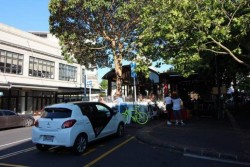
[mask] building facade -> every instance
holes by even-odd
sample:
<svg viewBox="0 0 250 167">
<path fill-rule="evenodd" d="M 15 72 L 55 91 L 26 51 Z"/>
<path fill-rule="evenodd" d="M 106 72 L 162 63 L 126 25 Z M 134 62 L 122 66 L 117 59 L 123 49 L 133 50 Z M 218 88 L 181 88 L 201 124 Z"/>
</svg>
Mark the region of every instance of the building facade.
<svg viewBox="0 0 250 167">
<path fill-rule="evenodd" d="M 98 93 L 99 89 L 97 69 L 87 70 L 82 66 L 76 63 L 68 64 L 63 58 L 60 47 L 56 38 L 45 32 L 44 33 L 34 32 L 31 33 L 22 31 L 17 29 L 0 23 L 0 109 L 10 109 L 20 113 L 34 113 L 40 110 L 45 106 L 51 104 L 65 101 L 86 100 L 91 96 Z M 91 80 L 91 89 L 87 88 L 86 83 L 87 83 L 86 79 Z"/>
</svg>

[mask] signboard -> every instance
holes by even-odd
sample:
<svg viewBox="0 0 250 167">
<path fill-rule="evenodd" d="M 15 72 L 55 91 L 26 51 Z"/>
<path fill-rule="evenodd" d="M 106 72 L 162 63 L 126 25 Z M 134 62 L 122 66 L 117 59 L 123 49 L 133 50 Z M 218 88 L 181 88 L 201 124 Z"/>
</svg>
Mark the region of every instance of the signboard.
<svg viewBox="0 0 250 167">
<path fill-rule="evenodd" d="M 131 70 L 131 76 L 132 78 L 136 78 L 137 76 L 135 69 L 136 69 L 136 64 L 137 63 L 133 62 L 130 64 Z"/>
<path fill-rule="evenodd" d="M 87 88 L 91 88 L 92 86 L 92 80 L 87 80 L 86 85 Z"/>
</svg>

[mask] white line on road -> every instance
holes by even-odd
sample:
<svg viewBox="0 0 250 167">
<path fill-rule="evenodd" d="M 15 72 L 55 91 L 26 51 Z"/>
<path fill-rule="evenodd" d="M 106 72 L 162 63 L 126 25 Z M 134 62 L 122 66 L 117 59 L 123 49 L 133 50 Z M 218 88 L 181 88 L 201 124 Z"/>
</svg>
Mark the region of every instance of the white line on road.
<svg viewBox="0 0 250 167">
<path fill-rule="evenodd" d="M 205 156 L 198 155 L 187 153 L 182 154 L 187 157 L 190 157 L 200 159 L 210 160 L 215 161 L 227 163 L 242 165 L 250 166 L 250 163 L 241 162 L 237 161 L 222 159 L 216 158 Z"/>
<path fill-rule="evenodd" d="M 36 147 L 32 147 L 22 150 L 7 154 L 0 156 L 0 160 L 3 159 L 11 157 L 19 154 L 31 151 L 36 149 Z"/>
<path fill-rule="evenodd" d="M 2 145 L 0 145 L 0 148 L 3 147 L 10 145 L 16 144 L 19 143 L 26 141 L 31 140 L 31 138 L 26 138 L 28 139 L 25 139 L 13 142 Z"/>
</svg>

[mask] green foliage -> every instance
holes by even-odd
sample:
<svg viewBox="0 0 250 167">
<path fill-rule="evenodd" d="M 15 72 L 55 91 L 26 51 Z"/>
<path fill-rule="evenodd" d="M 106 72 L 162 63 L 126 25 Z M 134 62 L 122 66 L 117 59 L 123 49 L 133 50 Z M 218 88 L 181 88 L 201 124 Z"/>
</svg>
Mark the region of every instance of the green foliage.
<svg viewBox="0 0 250 167">
<path fill-rule="evenodd" d="M 245 92 L 250 92 L 250 78 L 245 76 L 243 77 L 237 78 L 239 79 L 239 83 L 237 88 L 244 91 Z"/>
<path fill-rule="evenodd" d="M 118 0 L 111 1 L 103 0 L 51 0 L 49 6 L 50 16 L 49 20 L 50 26 L 50 31 L 59 38 L 62 49 L 62 53 L 67 61 L 71 61 L 75 59 L 78 63 L 83 65 L 88 69 L 91 65 L 95 66 L 98 65 L 100 68 L 105 67 L 111 67 L 114 63 L 117 76 L 117 90 L 121 91 L 122 60 L 134 60 L 136 47 L 133 45 L 136 38 L 136 29 L 139 22 L 139 14 L 142 5 L 145 5 L 139 0 L 128 0 L 130 1 Z"/>
<path fill-rule="evenodd" d="M 108 88 L 108 81 L 106 80 L 102 80 L 100 84 L 101 89 L 103 90 L 107 90 Z"/>
<path fill-rule="evenodd" d="M 214 63 L 213 57 L 218 56 L 222 57 L 220 67 L 220 76 L 224 77 L 225 82 L 229 82 L 229 75 L 235 77 L 237 73 L 246 75 L 249 71 L 250 57 L 249 41 L 250 27 L 250 1 L 246 0 L 239 0 L 235 1 L 231 0 L 159 0 L 115 0 L 111 1 L 103 0 L 51 0 L 49 7 L 50 14 L 50 31 L 59 38 L 62 48 L 62 53 L 67 60 L 71 62 L 76 61 L 88 68 L 91 65 L 102 67 L 115 65 L 115 69 L 117 77 L 117 90 L 121 90 L 122 60 L 136 61 L 137 65 L 137 72 L 144 72 L 148 77 L 148 66 L 152 64 L 152 61 L 157 61 L 163 59 L 165 63 L 174 65 L 175 71 L 187 76 L 202 69 L 205 71 L 212 68 Z M 248 69 L 242 68 L 242 64 L 249 68 Z M 230 70 L 231 66 L 236 69 Z"/>
<path fill-rule="evenodd" d="M 245 57 L 247 57 L 243 62 L 242 53 L 244 42 L 250 30 L 250 1 L 244 0 L 236 0 L 238 1 L 226 0 L 223 1 L 219 0 L 194 0 L 190 1 L 186 0 L 173 0 L 169 1 L 163 0 L 150 1 L 147 6 L 142 9 L 143 13 L 141 16 L 141 32 L 140 37 L 137 42 L 141 47 L 141 51 L 145 54 L 156 54 L 163 58 L 165 61 L 174 65 L 175 70 L 186 76 L 189 75 L 200 68 L 201 60 L 201 55 L 207 52 L 211 55 L 224 55 L 229 59 L 233 59 L 241 64 L 245 64 L 249 69 L 250 59 L 249 47 Z"/>
</svg>

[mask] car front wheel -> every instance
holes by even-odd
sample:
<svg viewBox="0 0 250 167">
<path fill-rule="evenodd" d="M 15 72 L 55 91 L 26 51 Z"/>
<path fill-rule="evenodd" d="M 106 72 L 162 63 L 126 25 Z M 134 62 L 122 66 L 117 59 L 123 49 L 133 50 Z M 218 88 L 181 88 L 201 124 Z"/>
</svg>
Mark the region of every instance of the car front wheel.
<svg viewBox="0 0 250 167">
<path fill-rule="evenodd" d="M 33 121 L 32 119 L 28 118 L 24 120 L 24 126 L 27 127 L 32 126 L 34 122 Z"/>
<path fill-rule="evenodd" d="M 86 150 L 88 141 L 87 140 L 87 136 L 83 134 L 80 134 L 76 139 L 74 143 L 73 150 L 73 151 L 76 155 L 80 155 Z"/>
</svg>

